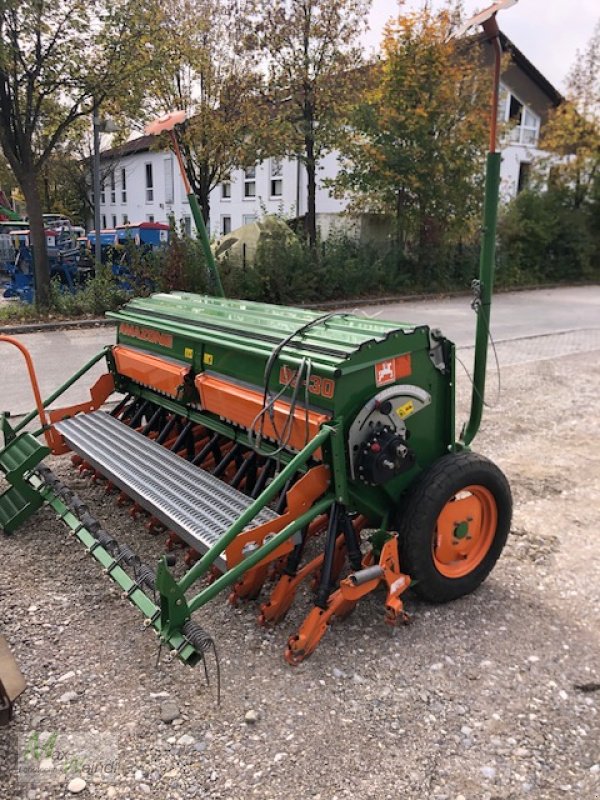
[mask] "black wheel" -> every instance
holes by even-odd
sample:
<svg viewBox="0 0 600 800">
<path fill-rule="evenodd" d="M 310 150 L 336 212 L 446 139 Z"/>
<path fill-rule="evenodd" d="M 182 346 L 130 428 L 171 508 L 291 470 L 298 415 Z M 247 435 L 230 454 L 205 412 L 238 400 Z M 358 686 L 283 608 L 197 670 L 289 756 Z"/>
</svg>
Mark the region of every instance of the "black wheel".
<svg viewBox="0 0 600 800">
<path fill-rule="evenodd" d="M 400 559 L 401 570 L 411 576 L 416 594 L 429 602 L 442 603 L 456 599 L 473 591 L 484 581 L 499 557 L 508 537 L 512 513 L 512 497 L 507 479 L 497 466 L 481 455 L 467 451 L 445 455 L 430 466 L 423 474 L 410 492 L 402 508 L 399 527 Z"/>
</svg>

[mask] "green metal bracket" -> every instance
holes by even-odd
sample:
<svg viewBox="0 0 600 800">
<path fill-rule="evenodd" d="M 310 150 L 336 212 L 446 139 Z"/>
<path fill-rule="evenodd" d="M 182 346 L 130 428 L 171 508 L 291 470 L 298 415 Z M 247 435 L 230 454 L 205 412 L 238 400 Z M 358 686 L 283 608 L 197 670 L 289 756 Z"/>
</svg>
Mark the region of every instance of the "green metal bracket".
<svg viewBox="0 0 600 800">
<path fill-rule="evenodd" d="M 501 153 L 491 152 L 487 155 L 483 230 L 480 260 L 480 271 L 478 291 L 479 295 L 476 299 L 477 320 L 472 392 L 470 417 L 461 434 L 460 444 L 467 447 L 478 432 L 483 412 L 490 319 L 495 262 L 496 235 L 501 158 Z"/>
<path fill-rule="evenodd" d="M 200 660 L 201 655 L 180 632 L 174 631 L 163 636 L 160 608 L 154 603 L 120 565 L 115 563 L 113 556 L 102 546 L 97 541 L 92 534 L 60 498 L 47 486 L 42 481 L 36 474 L 27 479 L 30 484 L 57 514 L 58 518 L 66 524 L 72 535 L 83 544 L 87 552 L 103 567 L 105 572 L 123 591 L 123 597 L 127 599 L 143 613 L 146 627 L 153 627 L 158 634 L 167 644 L 171 652 L 176 652 L 179 659 L 190 666 L 194 665 Z"/>
<path fill-rule="evenodd" d="M 10 416 L 10 412 L 2 412 L 0 415 L 0 428 L 2 432 L 4 444 L 5 446 L 9 444 L 16 436 L 15 432 L 9 421 Z"/>
<path fill-rule="evenodd" d="M 190 617 L 190 612 L 183 592 L 174 578 L 168 570 L 167 557 L 165 556 L 159 561 L 155 581 L 156 588 L 160 595 L 161 640 L 167 641 L 173 632 L 180 631 L 185 623 Z"/>
<path fill-rule="evenodd" d="M 333 472 L 334 491 L 338 502 L 347 505 L 349 504 L 349 493 L 347 475 L 346 457 L 345 444 L 343 436 L 343 417 L 338 417 L 335 425 L 326 425 L 322 427 L 330 432 L 330 443 Z"/>
<path fill-rule="evenodd" d="M 218 268 L 216 264 L 209 240 L 201 209 L 197 199 L 194 193 L 189 193 L 187 197 L 201 243 L 206 260 L 209 273 L 214 283 L 215 291 L 216 296 L 225 297 L 224 292 Z"/>
<path fill-rule="evenodd" d="M 184 592 L 198 579 L 207 573 L 217 557 L 221 555 L 235 538 L 240 533 L 252 522 L 256 516 L 284 487 L 288 479 L 304 466 L 314 452 L 320 448 L 330 436 L 330 429 L 324 426 L 308 445 L 295 456 L 241 515 L 236 521 L 185 575 L 179 582 L 180 587 Z M 190 606 L 190 610 L 194 610 L 193 602 Z M 244 563 L 248 563 L 247 559 Z"/>
</svg>

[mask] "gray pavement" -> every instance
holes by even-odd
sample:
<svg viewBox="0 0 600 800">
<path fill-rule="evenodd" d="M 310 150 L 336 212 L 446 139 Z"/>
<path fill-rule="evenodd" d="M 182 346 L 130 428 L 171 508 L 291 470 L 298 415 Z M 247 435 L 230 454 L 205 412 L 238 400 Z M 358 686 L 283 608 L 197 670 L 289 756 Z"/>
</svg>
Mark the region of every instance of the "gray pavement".
<svg viewBox="0 0 600 800">
<path fill-rule="evenodd" d="M 566 341 L 573 352 L 596 349 L 600 318 L 600 286 L 586 286 L 500 294 L 495 297 L 492 312 L 492 328 L 494 339 L 498 341 L 578 330 L 579 334 L 558 337 L 551 345 L 545 344 L 546 357 L 563 354 Z M 114 341 L 114 330 L 110 328 L 95 328 L 24 334 L 18 337 L 29 349 L 35 362 L 42 393 L 47 396 L 104 346 Z M 438 327 L 460 347 L 468 348 L 474 341 L 475 319 L 468 296 L 438 300 L 413 301 L 362 307 L 359 312 L 395 321 L 423 323 Z M 16 349 L 0 343 L 0 410 L 10 410 L 14 415 L 25 413 L 34 405 L 22 357 Z M 79 402 L 88 398 L 87 388 L 103 369 L 98 364 L 92 371 L 66 393 L 60 404 Z M 514 358 L 517 352 L 514 345 L 505 345 L 500 351 Z M 538 344 L 529 344 L 529 352 L 534 356 L 539 350 Z M 519 361 L 532 360 L 525 350 Z M 501 364 L 508 363 L 501 357 Z"/>
</svg>

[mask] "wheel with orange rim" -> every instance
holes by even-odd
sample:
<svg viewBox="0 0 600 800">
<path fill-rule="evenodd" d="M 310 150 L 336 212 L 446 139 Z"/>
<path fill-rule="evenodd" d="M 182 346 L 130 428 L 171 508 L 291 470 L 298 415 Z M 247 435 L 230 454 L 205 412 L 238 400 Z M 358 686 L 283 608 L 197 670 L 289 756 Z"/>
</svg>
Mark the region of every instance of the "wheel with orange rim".
<svg viewBox="0 0 600 800">
<path fill-rule="evenodd" d="M 424 472 L 399 509 L 399 533 L 401 568 L 409 574 L 416 593 L 430 602 L 446 602 L 472 592 L 486 578 L 499 557 L 509 532 L 512 510 L 512 498 L 507 480 L 498 467 L 483 456 L 469 452 L 448 454 L 435 462 Z"/>
</svg>

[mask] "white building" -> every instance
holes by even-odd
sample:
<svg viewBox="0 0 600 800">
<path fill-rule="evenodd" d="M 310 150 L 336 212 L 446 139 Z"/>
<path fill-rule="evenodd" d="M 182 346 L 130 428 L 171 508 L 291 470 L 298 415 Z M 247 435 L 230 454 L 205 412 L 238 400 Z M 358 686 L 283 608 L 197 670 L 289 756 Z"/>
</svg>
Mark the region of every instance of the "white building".
<svg viewBox="0 0 600 800">
<path fill-rule="evenodd" d="M 191 213 L 174 155 L 168 151 L 154 151 L 155 136 L 144 136 L 102 153 L 103 190 L 101 196 L 101 224 L 103 228 L 113 228 L 122 223 L 146 221 L 167 222 L 170 217 L 183 224 L 189 233 L 192 229 Z M 503 91 L 500 113 L 502 121 L 512 123 L 509 139 L 502 150 L 501 189 L 504 200 L 514 196 L 527 184 L 532 163 L 546 153 L 538 149 L 540 131 L 550 110 L 562 101 L 561 95 L 507 38 L 503 36 L 503 47 L 511 53 L 511 61 L 503 76 Z M 277 159 L 271 158 L 247 169 L 233 170 L 229 180 L 218 185 L 210 195 L 210 234 L 218 236 L 267 214 L 276 213 L 288 218 L 302 217 L 306 212 L 306 173 L 302 164 L 294 159 Z M 319 162 L 316 204 L 318 224 L 324 237 L 338 216 L 347 207 L 348 201 L 335 198 L 323 184 L 325 179 L 335 177 L 338 167 L 337 153 L 330 153 Z"/>
</svg>

